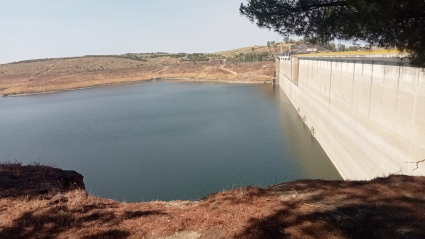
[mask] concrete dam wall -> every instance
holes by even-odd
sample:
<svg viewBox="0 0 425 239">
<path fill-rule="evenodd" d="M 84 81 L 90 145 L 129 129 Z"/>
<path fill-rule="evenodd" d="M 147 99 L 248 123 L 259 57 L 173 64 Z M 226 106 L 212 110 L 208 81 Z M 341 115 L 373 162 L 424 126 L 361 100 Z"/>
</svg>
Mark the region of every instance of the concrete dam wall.
<svg viewBox="0 0 425 239">
<path fill-rule="evenodd" d="M 400 173 L 410 175 L 425 175 L 425 162 L 414 163 L 425 159 L 425 73 L 423 69 L 412 67 L 407 63 L 387 55 L 349 56 L 316 56 L 306 55 L 302 57 L 278 57 L 276 62 L 277 66 L 277 77 L 276 81 L 287 95 L 342 176 L 346 179 L 369 179 L 394 173 Z"/>
</svg>

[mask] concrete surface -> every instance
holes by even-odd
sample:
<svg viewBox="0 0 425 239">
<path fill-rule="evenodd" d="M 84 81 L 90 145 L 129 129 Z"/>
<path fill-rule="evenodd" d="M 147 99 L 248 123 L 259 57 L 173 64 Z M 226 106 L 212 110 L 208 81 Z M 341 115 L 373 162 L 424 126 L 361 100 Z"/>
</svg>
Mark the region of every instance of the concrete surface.
<svg viewBox="0 0 425 239">
<path fill-rule="evenodd" d="M 344 179 L 368 179 L 393 173 L 401 173 L 409 175 L 425 175 L 425 162 L 419 164 L 417 170 L 415 162 L 425 159 L 425 73 L 423 69 L 412 67 L 407 63 L 394 59 L 374 57 L 369 59 L 340 57 L 316 58 L 293 57 L 289 60 L 278 60 L 277 64 L 279 69 L 278 82 L 293 104 L 300 112 L 301 116 L 306 118 L 306 123 L 310 128 L 314 128 L 314 134 Z M 293 66 L 299 64 L 298 77 Z"/>
</svg>

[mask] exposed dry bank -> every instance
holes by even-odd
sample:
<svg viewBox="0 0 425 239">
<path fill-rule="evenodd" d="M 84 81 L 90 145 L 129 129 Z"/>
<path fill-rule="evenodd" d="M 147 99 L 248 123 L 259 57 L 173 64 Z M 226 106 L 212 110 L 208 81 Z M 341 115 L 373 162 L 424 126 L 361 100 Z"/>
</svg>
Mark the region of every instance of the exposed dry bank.
<svg viewBox="0 0 425 239">
<path fill-rule="evenodd" d="M 49 92 L 83 88 L 106 85 L 141 81 L 159 78 L 177 78 L 221 81 L 261 83 L 265 81 L 271 81 L 275 75 L 275 69 L 274 62 L 270 61 L 249 63 L 245 63 L 225 65 L 223 70 L 220 60 L 214 60 L 202 62 L 186 61 L 176 59 L 168 56 L 152 58 L 148 58 L 144 61 L 130 59 L 111 57 L 106 56 L 104 57 L 88 57 L 55 59 L 44 61 L 27 62 L 12 64 L 6 64 L 0 65 L 0 95 L 8 95 Z"/>
<path fill-rule="evenodd" d="M 88 195 L 81 190 L 84 185 L 77 173 L 36 165 L 23 167 L 18 164 L 3 164 L 0 169 L 0 238 L 169 238 L 343 238 L 425 238 L 425 177 L 414 177 L 398 175 L 367 181 L 338 181 L 302 180 L 271 186 L 266 189 L 250 187 L 220 192 L 199 201 L 187 201 L 124 203 Z M 62 180 L 60 175 L 66 175 Z"/>
</svg>

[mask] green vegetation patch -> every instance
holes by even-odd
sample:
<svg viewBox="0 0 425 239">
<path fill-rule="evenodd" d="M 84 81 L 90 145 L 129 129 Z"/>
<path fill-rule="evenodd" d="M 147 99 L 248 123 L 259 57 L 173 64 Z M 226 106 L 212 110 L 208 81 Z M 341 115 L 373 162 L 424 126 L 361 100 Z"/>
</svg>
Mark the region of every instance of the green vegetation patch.
<svg viewBox="0 0 425 239">
<path fill-rule="evenodd" d="M 235 63 L 252 62 L 267 61 L 274 60 L 274 58 L 269 57 L 269 52 L 265 51 L 264 52 L 258 53 L 256 52 L 240 53 L 237 55 L 233 57 L 226 59 L 228 63 Z"/>
<path fill-rule="evenodd" d="M 127 53 L 128 54 L 120 55 L 86 55 L 83 57 L 107 57 L 118 58 L 134 60 L 138 61 L 142 61 L 144 62 L 148 60 L 144 58 L 135 54 Z"/>
</svg>

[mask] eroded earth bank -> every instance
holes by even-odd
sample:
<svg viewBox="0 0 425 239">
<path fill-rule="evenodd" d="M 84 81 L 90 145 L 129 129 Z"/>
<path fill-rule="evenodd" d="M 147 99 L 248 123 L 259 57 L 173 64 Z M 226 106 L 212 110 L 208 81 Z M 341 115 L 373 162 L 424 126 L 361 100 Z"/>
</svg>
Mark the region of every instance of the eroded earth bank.
<svg viewBox="0 0 425 239">
<path fill-rule="evenodd" d="M 301 180 L 270 186 L 266 189 L 249 187 L 220 192 L 209 195 L 197 201 L 173 201 L 167 202 L 157 201 L 133 203 L 118 202 L 113 200 L 88 195 L 84 190 L 83 176 L 73 171 L 67 171 L 37 164 L 26 166 L 16 163 L 3 163 L 0 167 L 0 238 L 165 238 L 328 238 L 425 238 L 425 177 L 394 175 L 369 181 L 341 181 Z"/>
</svg>

